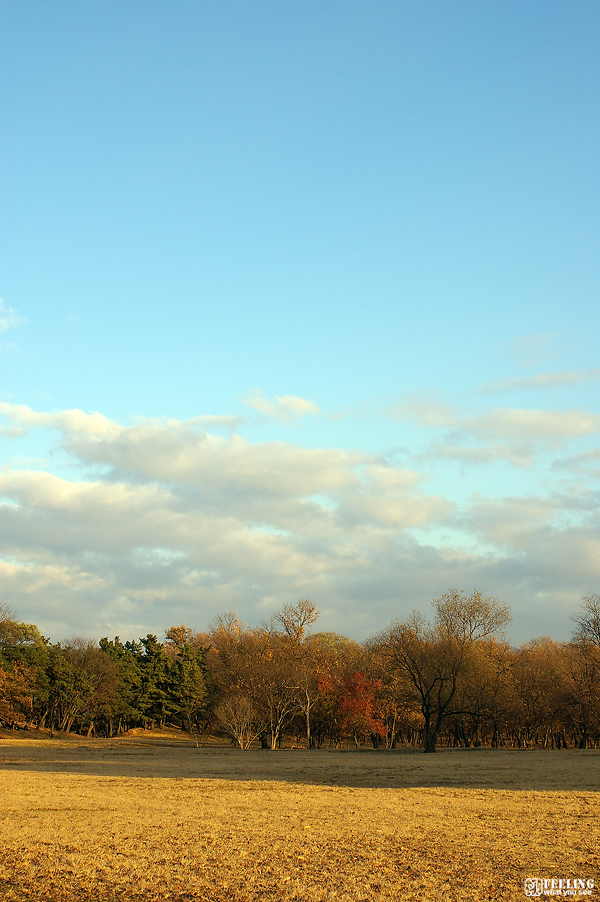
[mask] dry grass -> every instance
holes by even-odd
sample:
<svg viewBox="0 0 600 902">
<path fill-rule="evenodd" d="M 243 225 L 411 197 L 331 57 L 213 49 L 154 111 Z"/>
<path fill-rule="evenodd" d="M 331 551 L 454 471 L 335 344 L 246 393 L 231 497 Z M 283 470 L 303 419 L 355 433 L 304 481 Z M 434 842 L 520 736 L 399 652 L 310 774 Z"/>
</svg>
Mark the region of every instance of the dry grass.
<svg viewBox="0 0 600 902">
<path fill-rule="evenodd" d="M 539 752 L 443 751 L 431 757 L 409 752 L 237 752 L 225 749 L 198 749 L 180 742 L 137 738 L 132 740 L 49 742 L 2 740 L 0 746 L 1 842 L 0 889 L 6 902 L 32 900 L 165 900 L 298 900 L 302 902 L 377 900 L 525 900 L 523 881 L 526 876 L 599 878 L 599 776 L 599 752 Z"/>
</svg>

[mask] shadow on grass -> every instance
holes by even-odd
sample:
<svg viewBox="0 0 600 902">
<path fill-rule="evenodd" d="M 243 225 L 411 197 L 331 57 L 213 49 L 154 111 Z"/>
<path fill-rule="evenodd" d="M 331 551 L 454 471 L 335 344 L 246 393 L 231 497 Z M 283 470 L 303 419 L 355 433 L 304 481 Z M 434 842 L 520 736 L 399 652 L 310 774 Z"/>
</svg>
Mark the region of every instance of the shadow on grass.
<svg viewBox="0 0 600 902">
<path fill-rule="evenodd" d="M 79 737 L 68 740 L 32 741 L 0 739 L 0 771 L 6 773 L 14 770 L 136 779 L 177 779 L 286 782 L 355 788 L 430 788 L 485 789 L 517 791 L 600 791 L 600 750 L 533 750 L 439 749 L 433 756 L 414 749 L 382 750 L 322 750 L 241 751 L 227 748 L 199 747 L 187 741 L 152 739 L 85 740 Z"/>
</svg>

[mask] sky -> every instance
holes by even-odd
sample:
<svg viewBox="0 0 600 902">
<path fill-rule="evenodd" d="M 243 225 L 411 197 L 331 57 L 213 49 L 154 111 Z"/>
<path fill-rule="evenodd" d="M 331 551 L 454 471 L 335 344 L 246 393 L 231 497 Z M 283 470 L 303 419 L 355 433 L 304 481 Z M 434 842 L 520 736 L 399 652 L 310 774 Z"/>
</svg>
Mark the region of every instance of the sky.
<svg viewBox="0 0 600 902">
<path fill-rule="evenodd" d="M 498 597 L 512 608 L 511 643 L 545 636 L 568 641 L 582 596 L 600 590 L 600 258 L 599 251 L 600 9 L 597 3 L 519 2 L 263 2 L 0 0 L 0 600 L 55 641 L 74 635 L 136 637 L 181 623 L 204 631 L 217 614 L 232 610 L 253 626 L 286 604 L 309 597 L 322 613 L 317 627 L 361 639 L 418 609 L 429 615 L 432 600 L 453 588 Z"/>
</svg>

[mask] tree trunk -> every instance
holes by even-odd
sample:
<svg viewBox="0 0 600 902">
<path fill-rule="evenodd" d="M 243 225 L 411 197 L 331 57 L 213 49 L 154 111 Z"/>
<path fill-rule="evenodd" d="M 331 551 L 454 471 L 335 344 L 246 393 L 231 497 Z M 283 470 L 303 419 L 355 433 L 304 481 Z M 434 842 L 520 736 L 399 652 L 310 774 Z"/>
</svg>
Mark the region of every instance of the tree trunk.
<svg viewBox="0 0 600 902">
<path fill-rule="evenodd" d="M 439 728 L 435 729 L 431 723 L 432 716 L 430 711 L 426 710 L 424 713 L 424 719 L 425 723 L 424 728 L 424 749 L 425 753 L 434 753 L 436 750 L 436 745 Z"/>
<path fill-rule="evenodd" d="M 429 728 L 425 731 L 425 747 L 424 749 L 425 753 L 435 753 L 436 749 L 437 735 L 435 731 Z"/>
<path fill-rule="evenodd" d="M 389 728 L 386 735 L 386 749 L 392 749 L 396 747 L 396 725 L 397 717 L 394 713 L 392 724 Z"/>
</svg>

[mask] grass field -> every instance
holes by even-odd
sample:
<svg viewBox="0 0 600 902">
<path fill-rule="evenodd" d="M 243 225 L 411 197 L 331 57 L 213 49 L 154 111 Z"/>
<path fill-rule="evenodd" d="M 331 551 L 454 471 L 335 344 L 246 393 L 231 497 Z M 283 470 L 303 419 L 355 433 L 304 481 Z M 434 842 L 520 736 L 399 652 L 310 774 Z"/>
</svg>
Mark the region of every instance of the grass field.
<svg viewBox="0 0 600 902">
<path fill-rule="evenodd" d="M 415 751 L 299 751 L 264 752 L 196 747 L 174 736 L 163 738 L 140 736 L 108 741 L 0 739 L 0 895 L 7 902 L 26 900 L 207 900 L 301 900 L 307 902 L 326 900 L 525 900 L 524 881 L 527 876 L 593 879 L 600 887 L 600 751 L 441 750 L 431 757 Z"/>
</svg>

